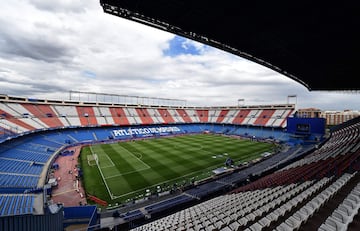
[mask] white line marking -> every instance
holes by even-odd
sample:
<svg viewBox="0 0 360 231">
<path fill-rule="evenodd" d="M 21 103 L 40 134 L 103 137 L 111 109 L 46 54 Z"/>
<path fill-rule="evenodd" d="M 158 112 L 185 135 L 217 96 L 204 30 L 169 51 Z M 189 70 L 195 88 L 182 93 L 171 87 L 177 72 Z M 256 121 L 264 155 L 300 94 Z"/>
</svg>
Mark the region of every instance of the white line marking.
<svg viewBox="0 0 360 231">
<path fill-rule="evenodd" d="M 104 183 L 107 189 L 108 193 L 112 200 L 115 199 L 106 181 L 103 173 L 100 166 L 98 165 L 98 161 L 95 161 L 100 173 Z M 89 146 L 92 154 L 94 154 L 92 147 L 93 146 Z"/>
<path fill-rule="evenodd" d="M 148 168 L 151 168 L 149 165 L 144 162 L 139 158 L 136 156 L 131 152 L 125 148 L 121 146 L 120 147 L 130 154 L 138 160 Z M 141 156 L 142 158 L 142 155 Z"/>
<path fill-rule="evenodd" d="M 112 161 L 110 157 L 106 154 L 105 155 L 111 163 L 111 165 L 109 165 L 101 166 L 102 169 L 112 167 L 116 166 L 115 165 Z"/>
<path fill-rule="evenodd" d="M 132 173 L 144 171 L 149 169 L 151 168 L 147 167 L 145 168 L 140 169 L 136 170 L 127 172 L 114 175 L 109 176 L 104 179 L 107 179 L 113 178 L 117 177 L 127 175 Z"/>
<path fill-rule="evenodd" d="M 221 165 L 218 164 L 210 166 L 205 169 L 203 169 L 186 174 L 179 177 L 175 178 L 165 181 L 159 182 L 155 184 L 148 186 L 145 187 L 137 190 L 136 191 L 132 191 L 128 193 L 120 195 L 113 195 L 113 199 L 115 199 L 127 196 L 127 195 L 134 194 L 140 191 L 145 191 L 145 189 L 153 187 L 159 185 L 164 184 L 169 182 L 179 180 L 177 179 L 185 178 L 190 175 L 197 173 L 201 173 L 202 171 L 207 172 L 204 170 L 210 171 L 220 166 Z"/>
</svg>

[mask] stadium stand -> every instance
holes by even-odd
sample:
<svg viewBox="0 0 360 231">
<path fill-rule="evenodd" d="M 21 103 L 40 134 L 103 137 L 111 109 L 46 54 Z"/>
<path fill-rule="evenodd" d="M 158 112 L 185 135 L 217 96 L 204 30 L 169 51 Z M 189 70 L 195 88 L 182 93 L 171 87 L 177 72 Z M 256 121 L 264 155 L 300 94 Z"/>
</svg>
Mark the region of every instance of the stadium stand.
<svg viewBox="0 0 360 231">
<path fill-rule="evenodd" d="M 262 110 L 261 112 L 255 121 L 254 124 L 255 125 L 265 126 L 273 115 L 275 111 L 276 110 Z"/>
<path fill-rule="evenodd" d="M 233 124 L 256 126 L 286 127 L 286 118 L 293 113 L 293 108 L 282 109 L 285 105 L 278 105 L 278 109 L 273 109 L 267 106 L 255 108 L 221 109 L 172 109 L 160 108 L 156 110 L 151 108 L 139 108 L 119 106 L 117 107 L 108 107 L 94 105 L 84 106 L 76 106 L 63 102 L 59 105 L 44 104 L 43 102 L 29 101 L 17 98 L 18 104 L 12 101 L 8 102 L 2 101 L 0 105 L 0 110 L 2 121 L 0 125 L 3 128 L 17 133 L 21 133 L 27 131 L 60 127 L 79 126 L 122 125 L 134 125 L 186 123 L 207 123 L 216 121 L 216 123 Z"/>
<path fill-rule="evenodd" d="M 167 109 L 157 109 L 160 114 L 162 119 L 164 123 L 173 123 L 178 122 L 180 121 L 175 121 L 172 116 Z"/>
<path fill-rule="evenodd" d="M 95 110 L 91 107 L 85 106 L 77 106 L 76 108 L 78 115 L 79 118 L 82 126 L 87 126 L 98 125 L 94 111 Z"/>
<path fill-rule="evenodd" d="M 76 110 L 76 107 L 74 106 L 69 105 L 67 106 L 58 105 L 54 105 L 55 110 L 58 112 L 59 117 L 61 117 L 63 121 L 61 121 L 65 124 L 67 124 L 70 126 L 80 126 L 81 124 L 80 119 Z"/>
<path fill-rule="evenodd" d="M 96 115 L 97 121 L 100 121 L 100 124 L 103 124 L 107 125 L 111 124 L 115 124 L 114 120 L 113 119 L 112 115 L 110 111 L 110 108 L 106 107 L 98 107 L 98 110 L 95 111 L 97 112 Z"/>
<path fill-rule="evenodd" d="M 232 123 L 237 124 L 247 124 L 244 122 L 248 117 L 248 116 L 251 111 L 250 109 L 243 109 L 245 110 L 240 110 L 236 115 L 233 121 L 232 122 Z"/>
<path fill-rule="evenodd" d="M 0 212 L 0 216 L 1 216 L 24 215 L 33 213 L 34 196 L 32 195 L 19 194 L 17 195 L 0 195 L 0 204 L 2 204 L 3 205 Z"/>
<path fill-rule="evenodd" d="M 163 119 L 160 115 L 158 111 L 156 109 L 148 108 L 147 110 L 149 115 L 151 118 L 153 122 L 153 123 L 150 124 L 160 124 L 165 123 Z"/>
<path fill-rule="evenodd" d="M 248 167 L 241 171 L 231 173 L 217 179 L 186 190 L 181 193 L 138 209 L 131 210 L 131 205 L 127 210 L 119 214 L 120 221 L 115 222 L 120 228 L 140 230 L 168 230 L 170 226 L 185 230 L 202 228 L 206 229 L 229 230 L 246 229 L 251 230 L 282 229 L 298 229 L 314 223 L 313 218 L 345 186 L 358 179 L 360 148 L 360 119 L 354 120 L 332 129 L 329 138 L 315 149 L 313 145 L 289 145 L 292 136 L 283 131 L 287 117 L 294 112 L 293 107 L 260 106 L 253 108 L 234 108 L 230 109 L 216 108 L 199 109 L 177 108 L 140 108 L 121 106 L 101 106 L 95 105 L 77 106 L 73 103 L 49 104 L 24 100 L 24 102 L 15 102 L 8 100 L 1 101 L 2 127 L 22 127 L 18 129 L 11 129 L 13 136 L 0 142 L 0 178 L 1 212 L 0 221 L 5 222 L 6 218 L 21 215 L 33 216 L 39 214 L 49 220 L 49 210 L 43 207 L 43 201 L 46 195 L 38 192 L 45 192 L 46 174 L 55 158 L 64 147 L 80 143 L 92 143 L 117 138 L 111 135 L 114 127 L 121 125 L 125 128 L 147 125 L 151 127 L 169 124 L 177 124 L 181 129 L 178 134 L 201 133 L 205 131 L 250 138 L 278 140 L 288 145 L 289 150 Z M 352 210 L 343 210 L 358 201 L 356 196 L 357 188 L 353 187 L 339 205 L 328 215 L 317 222 L 317 227 L 324 230 L 334 227 L 342 228 L 354 226 L 353 219 L 357 214 L 356 205 L 351 206 Z M 97 227 L 101 226 L 101 220 L 106 221 L 107 216 L 99 214 L 98 221 L 92 224 Z M 132 139 L 132 135 L 116 139 Z M 45 121 L 56 118 L 54 123 Z M 233 192 L 224 195 L 230 188 Z M 62 211 L 61 205 L 56 211 Z"/>
<path fill-rule="evenodd" d="M 114 123 L 114 124 L 121 125 L 130 125 L 130 123 L 123 109 L 122 108 L 118 108 L 110 107 L 110 112 L 111 112 Z"/>
<path fill-rule="evenodd" d="M 209 110 L 196 110 L 197 115 L 199 119 L 199 122 L 205 123 L 209 122 Z"/>
<path fill-rule="evenodd" d="M 97 104 L 99 102 L 86 102 L 33 99 L 0 95 L 0 230 L 63 230 L 74 224 L 85 224 L 84 230 L 129 230 L 275 230 L 359 230 L 360 178 L 360 118 L 356 118 L 331 129 L 330 136 L 313 142 L 299 141 L 295 135 L 284 133 L 288 119 L 295 112 L 292 105 L 275 105 L 204 108 L 166 107 L 135 105 Z M 358 5 L 349 3 L 298 5 L 271 2 L 265 3 L 247 2 L 243 4 L 208 2 L 205 8 L 202 2 L 148 2 L 101 0 L 100 4 L 105 12 L 139 22 L 210 45 L 259 63 L 295 80 L 310 90 L 360 90 L 352 78 L 360 73 L 356 58 L 359 52 L 358 33 L 352 28 L 358 28 Z M 211 132 L 253 139 L 262 139 L 285 143 L 287 150 L 247 165 L 226 175 L 178 192 L 174 195 L 141 204 L 132 204 L 127 207 L 98 213 L 96 206 L 65 207 L 47 200 L 51 193 L 46 183 L 51 165 L 64 148 L 76 145 L 127 139 L 134 139 L 132 135 L 116 137 L 113 128 L 140 128 L 145 125 L 161 127 L 173 123 L 180 128 L 175 134 Z M 235 20 L 242 30 L 241 36 L 236 36 L 232 25 Z M 169 131 L 160 135 L 175 135 Z M 228 27 L 214 27 L 214 23 Z"/>
<path fill-rule="evenodd" d="M 9 100 L 1 101 L 1 108 L 2 120 L 7 122 L 0 124 L 5 128 L 6 124 L 10 124 L 9 128 L 20 127 L 12 130 L 13 137 L 11 142 L 4 142 L 1 146 L 1 153 L 0 157 L 1 165 L 1 192 L 6 193 L 22 193 L 27 190 L 33 190 L 39 187 L 43 187 L 45 183 L 42 172 L 47 170 L 48 163 L 54 158 L 53 154 L 63 146 L 74 143 L 85 142 L 99 141 L 108 139 L 112 129 L 100 128 L 93 130 L 85 129 L 81 130 L 80 127 L 108 125 L 110 125 L 109 122 L 117 122 L 122 125 L 130 125 L 129 120 L 134 124 L 156 124 L 157 121 L 162 124 L 178 122 L 183 123 L 179 112 L 185 115 L 192 115 L 192 119 L 204 122 L 209 121 L 208 116 L 208 110 L 178 109 L 180 110 L 168 109 L 138 109 L 122 107 L 75 106 L 73 103 L 47 104 L 43 101 L 40 102 L 26 99 L 17 98 L 16 102 Z M 224 126 L 205 126 L 184 125 L 182 133 L 197 133 L 206 129 L 220 132 L 224 130 Z M 51 129 L 60 128 L 68 127 L 69 129 L 64 129 L 51 132 Z M 140 118 L 148 117 L 153 119 L 147 121 Z M 49 129 L 49 132 L 44 133 L 44 129 Z M 16 139 L 17 134 L 26 136 L 20 136 Z"/>
<path fill-rule="evenodd" d="M 196 111 L 197 110 L 191 109 L 186 109 L 186 114 L 190 117 L 191 121 L 195 123 L 200 122 L 200 119 Z"/>
<path fill-rule="evenodd" d="M 303 227 L 305 231 L 317 229 L 322 230 L 345 230 L 349 224 L 355 225 L 352 221 L 358 212 L 360 198 L 357 194 L 360 176 L 356 170 L 356 164 L 354 160 L 358 158 L 359 149 L 358 144 L 358 130 L 360 126 L 358 117 L 352 124 L 342 128 L 334 128 L 328 141 L 318 148 L 311 150 L 309 154 L 290 165 L 242 186 L 228 194 L 219 196 L 199 204 L 137 227 L 133 230 L 251 230 L 297 230 Z M 208 194 L 207 190 L 215 192 L 217 187 L 225 187 L 219 183 L 230 181 L 221 180 L 207 185 L 203 188 L 196 188 L 185 191 L 184 195 L 200 198 Z M 158 213 L 162 206 L 167 207 L 171 202 L 164 201 L 157 206 L 152 205 L 146 214 L 153 212 L 152 208 L 159 208 L 155 211 Z M 228 178 L 233 184 L 235 179 L 240 179 L 241 172 Z M 330 205 L 336 197 L 340 197 L 345 194 L 335 206 Z M 241 179 L 243 182 L 256 174 L 252 173 Z M 335 208 L 331 211 L 321 212 L 326 208 Z M 312 156 L 321 154 L 321 157 L 315 160 Z M 178 207 L 183 202 L 179 199 Z M 331 159 L 331 163 L 323 163 Z M 304 163 L 304 158 L 309 160 Z"/>
<path fill-rule="evenodd" d="M 229 110 L 224 109 L 222 110 L 221 111 L 216 119 L 216 121 L 214 122 L 218 123 L 222 123 L 227 114 L 228 114 Z"/>
<path fill-rule="evenodd" d="M 119 220 L 112 218 L 112 225 L 117 225 L 120 229 L 149 230 L 168 230 L 171 223 L 173 229 L 197 230 L 197 228 L 223 230 L 270 230 L 297 229 L 311 225 L 324 230 L 330 227 L 357 227 L 352 220 L 358 214 L 355 205 L 344 213 L 350 202 L 355 203 L 357 188 L 353 185 L 358 184 L 360 164 L 360 118 L 355 119 L 332 129 L 327 140 L 320 140 L 315 148 L 314 143 L 299 142 L 283 130 L 287 119 L 295 110 L 292 105 L 271 105 L 231 108 L 144 108 L 119 105 L 100 106 L 90 103 L 85 106 L 79 106 L 80 102 L 63 102 L 53 103 L 31 101 L 17 97 L 16 102 L 12 100 L 2 100 L 0 104 L 2 119 L 1 127 L 22 127 L 18 129 L 11 129 L 12 135 L 0 143 L 0 191 L 1 205 L 0 228 L 5 227 L 6 219 L 21 219 L 16 215 L 41 216 L 46 220 L 58 215 L 64 208 L 58 205 L 45 206 L 47 195 L 47 174 L 53 162 L 65 147 L 81 144 L 88 144 L 107 141 L 133 139 L 131 134 L 119 137 L 114 136 L 113 130 L 117 128 L 124 129 L 176 125 L 180 131 L 160 134 L 165 135 L 187 134 L 209 132 L 242 137 L 249 139 L 268 139 L 285 144 L 288 150 L 214 179 L 183 190 L 183 191 L 137 208 L 130 204 L 119 212 Z M 320 209 L 324 209 L 340 191 L 346 194 L 339 199 L 338 206 L 323 216 L 315 226 L 313 216 L 319 216 Z M 98 215 L 90 222 L 96 227 L 101 227 L 110 219 L 106 212 Z M 54 123 L 46 122 L 45 118 L 56 119 Z M 89 218 L 78 218 L 89 224 Z M 146 137 L 146 134 L 137 134 L 137 138 Z M 73 221 L 67 220 L 64 224 L 69 225 Z M 350 192 L 346 193 L 344 187 Z"/>
<path fill-rule="evenodd" d="M 185 123 L 189 123 L 193 122 L 186 111 L 183 109 L 176 109 L 176 111 L 178 114 L 182 119 Z"/>
<path fill-rule="evenodd" d="M 137 114 L 136 109 L 131 107 L 132 108 L 128 107 L 125 107 L 124 109 L 126 116 L 130 122 L 131 125 L 140 124 L 141 124 L 141 120 Z"/>
<path fill-rule="evenodd" d="M 2 122 L 1 126 L 4 126 L 4 130 L 5 129 L 11 130 L 17 133 L 21 133 L 22 132 L 31 130 L 35 130 L 36 128 L 18 119 L 20 117 L 16 117 L 11 114 L 1 110 L 2 118 Z"/>
<path fill-rule="evenodd" d="M 62 127 L 64 126 L 61 122 L 56 116 L 55 118 L 56 115 L 49 105 L 35 104 L 21 104 L 26 110 L 37 118 L 38 118 L 45 124 L 49 127 L 54 127 L 52 128 L 58 127 Z"/>
<path fill-rule="evenodd" d="M 84 230 L 129 230 L 274 230 L 359 230 L 360 172 L 360 118 L 356 118 L 331 129 L 329 138 L 315 143 L 300 142 L 282 131 L 287 125 L 287 119 L 295 112 L 292 105 L 277 105 L 207 108 L 167 107 L 159 109 L 155 106 L 100 104 L 96 102 L 86 102 L 33 99 L 0 95 L 0 230 L 63 230 L 74 224 L 85 224 Z M 358 5 L 349 3 L 312 3 L 311 8 L 305 3 L 295 7 L 293 3 L 258 2 L 247 2 L 242 4 L 207 2 L 205 8 L 203 2 L 149 2 L 100 0 L 104 12 L 139 22 L 207 44 L 246 58 L 270 68 L 302 84 L 309 90 L 360 90 L 353 79 L 359 72 L 357 57 L 359 52 L 358 33 Z M 177 134 L 212 132 L 254 139 L 270 139 L 286 143 L 288 149 L 256 163 L 252 163 L 230 174 L 179 192 L 173 196 L 143 205 L 133 205 L 120 210 L 98 213 L 96 206 L 63 207 L 47 200 L 50 195 L 46 184 L 50 167 L 54 160 L 65 148 L 73 145 L 103 142 L 112 139 L 132 139 L 132 136 L 114 137 L 113 128 L 139 128 L 143 125 L 160 126 L 172 123 L 182 127 Z M 241 30 L 238 37 L 234 31 L 234 21 Z M 227 26 L 214 28 L 214 24 Z"/>
<path fill-rule="evenodd" d="M 150 115 L 146 108 L 136 108 L 136 110 L 137 114 L 141 121 L 142 126 L 143 125 L 154 124 L 154 121 Z"/>
</svg>

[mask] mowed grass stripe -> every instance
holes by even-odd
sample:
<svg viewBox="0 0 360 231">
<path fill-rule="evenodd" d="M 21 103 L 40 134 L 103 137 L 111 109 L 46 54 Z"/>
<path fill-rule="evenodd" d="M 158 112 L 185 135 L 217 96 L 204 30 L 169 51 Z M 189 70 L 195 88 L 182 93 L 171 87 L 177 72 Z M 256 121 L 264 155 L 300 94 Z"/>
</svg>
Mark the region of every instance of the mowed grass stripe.
<svg viewBox="0 0 360 231">
<path fill-rule="evenodd" d="M 180 137 L 184 139 L 178 139 L 179 142 L 186 142 L 183 140 L 187 140 L 187 142 L 195 142 L 198 144 L 202 143 L 200 139 L 212 140 L 208 138 L 215 138 L 216 142 L 212 142 L 208 144 L 203 144 L 203 151 L 212 152 L 216 155 L 224 153 L 224 149 L 228 153 L 231 158 L 237 161 L 248 161 L 252 159 L 260 157 L 261 153 L 269 150 L 272 145 L 267 143 L 261 143 L 254 141 L 245 140 L 239 139 L 223 136 L 214 136 L 208 135 L 206 136 L 200 136 L 198 141 L 196 136 L 186 136 Z"/>
<path fill-rule="evenodd" d="M 197 155 L 190 155 L 187 153 L 183 151 L 179 150 L 175 150 L 170 147 L 166 146 L 162 144 L 150 142 L 143 142 L 142 145 L 150 150 L 154 151 L 158 153 L 166 153 L 166 155 L 162 155 L 162 158 L 157 161 L 168 167 L 169 167 L 180 175 L 184 173 L 193 170 L 200 169 L 204 166 L 198 162 L 195 157 Z"/>
<path fill-rule="evenodd" d="M 221 146 L 214 149 L 214 143 L 200 141 L 196 142 L 196 135 L 190 142 L 187 137 L 182 137 L 164 138 L 159 141 L 155 142 L 151 142 L 150 141 L 151 145 L 156 145 L 164 148 L 157 149 L 159 154 L 165 151 L 167 159 L 170 158 L 178 158 L 179 156 L 189 161 L 176 162 L 179 164 L 186 166 L 187 172 L 196 171 L 213 166 L 222 165 L 225 161 L 226 155 L 222 158 L 211 158 L 215 155 L 222 154 L 223 148 L 225 147 Z M 208 150 L 204 150 L 204 146 L 209 146 Z M 174 168 L 179 168 L 176 164 L 174 164 Z M 193 145 L 187 145 L 191 143 Z M 193 148 L 196 147 L 196 150 Z"/>
<path fill-rule="evenodd" d="M 181 183 L 185 179 L 189 179 L 193 176 L 205 175 L 217 167 L 223 166 L 227 157 L 231 157 L 234 161 L 248 161 L 259 157 L 261 153 L 271 150 L 272 144 L 258 142 L 217 135 L 192 135 L 172 137 L 166 137 L 144 140 L 139 140 L 132 142 L 121 142 L 113 144 L 103 144 L 101 152 L 105 153 L 117 167 L 115 168 L 109 167 L 102 170 L 107 171 L 109 177 L 106 181 L 115 197 L 122 196 L 118 200 L 119 202 L 136 195 L 143 193 L 148 187 L 159 185 L 171 185 L 175 182 Z M 145 170 L 144 166 L 151 167 Z"/>
<path fill-rule="evenodd" d="M 207 135 L 209 136 L 205 136 L 205 138 L 201 137 L 198 140 L 196 136 L 188 136 L 180 137 L 183 139 L 179 139 L 178 142 L 182 142 L 186 144 L 189 143 L 195 143 L 202 146 L 202 148 L 206 151 L 214 153 L 214 148 L 216 147 L 222 150 L 230 148 L 231 146 L 236 147 L 248 146 L 249 145 L 247 141 L 228 137 L 212 135 Z M 215 150 L 216 152 L 219 150 Z"/>
<path fill-rule="evenodd" d="M 177 145 L 176 149 L 179 147 L 185 147 L 189 145 L 187 144 L 191 144 L 195 143 L 196 144 L 191 147 L 195 147 L 195 145 L 199 148 L 194 152 L 192 153 L 196 156 L 194 157 L 200 161 L 202 160 L 200 159 L 206 159 L 206 156 L 210 158 L 214 155 L 218 155 L 223 153 L 224 151 L 224 145 L 221 145 L 222 140 L 219 140 L 219 143 L 213 141 L 213 142 L 201 140 L 197 140 L 196 137 L 189 137 L 191 138 L 185 137 L 181 137 L 182 139 L 173 140 L 177 143 Z M 228 146 L 227 149 L 231 146 Z M 213 136 L 216 137 L 218 136 Z"/>
<path fill-rule="evenodd" d="M 200 142 L 197 144 L 197 148 L 198 149 L 194 150 L 194 145 L 188 146 L 190 145 L 187 145 L 188 142 L 175 139 L 164 139 L 163 144 L 167 147 L 172 147 L 172 151 L 169 151 L 169 156 L 172 158 L 176 158 L 177 156 L 181 156 L 185 159 L 187 159 L 192 162 L 185 162 L 185 166 L 193 163 L 195 163 L 202 165 L 198 167 L 202 168 L 212 166 L 219 163 L 220 162 L 215 160 L 211 157 L 216 154 L 215 153 L 208 151 L 204 150 L 203 146 Z M 190 169 L 194 170 L 195 169 L 189 168 L 190 171 Z"/>
<path fill-rule="evenodd" d="M 171 166 L 161 163 L 161 161 L 156 158 L 155 158 L 147 153 L 143 153 L 143 161 L 147 163 L 150 167 L 151 165 L 152 170 L 156 172 L 163 177 L 168 180 L 180 176 L 180 174 L 175 171 L 174 172 L 171 168 Z M 131 146 L 131 142 L 127 142 L 123 143 L 118 143 L 118 144 L 123 146 L 124 147 L 128 150 L 132 152 L 136 152 L 141 153 L 141 150 L 138 149 L 132 145 Z M 162 158 L 166 157 L 165 156 L 163 152 L 162 154 Z"/>
<path fill-rule="evenodd" d="M 134 171 L 134 169 L 133 165 L 136 165 L 136 163 L 132 163 L 137 160 L 132 160 L 135 158 L 133 157 L 127 158 L 127 160 L 125 162 L 123 156 L 126 156 L 126 153 L 122 154 L 117 148 L 114 148 L 113 144 L 101 144 L 100 147 L 101 148 L 103 152 L 107 153 L 107 154 L 113 163 L 115 164 L 115 168 L 117 169 L 117 174 Z M 100 161 L 100 166 L 101 168 L 102 164 Z M 110 172 L 111 175 L 115 175 L 114 174 Z M 107 177 L 107 173 L 106 176 L 104 177 Z"/>
<path fill-rule="evenodd" d="M 229 145 L 238 147 L 238 148 L 247 146 L 252 145 L 255 143 L 253 142 L 248 140 L 232 138 L 233 137 L 221 136 L 215 136 L 217 135 L 210 136 L 210 135 L 208 136 L 213 138 L 208 141 L 211 143 L 211 144 L 222 148 L 225 149 L 229 148 L 231 146 L 226 147 L 225 145 Z"/>
<path fill-rule="evenodd" d="M 117 164 L 117 168 L 120 173 L 125 171 L 124 170 L 120 168 L 126 167 L 126 171 L 124 172 L 131 172 L 132 177 L 130 178 L 126 177 L 122 177 L 132 189 L 136 189 L 139 185 L 147 185 L 150 183 L 140 172 L 136 171 L 140 169 L 144 169 L 144 167 L 142 163 L 138 161 L 135 157 L 128 153 L 124 152 L 119 152 L 113 148 L 113 145 L 108 145 L 106 146 L 102 145 L 102 149 L 109 151 L 112 153 L 111 157 L 114 163 L 116 162 Z"/>
</svg>

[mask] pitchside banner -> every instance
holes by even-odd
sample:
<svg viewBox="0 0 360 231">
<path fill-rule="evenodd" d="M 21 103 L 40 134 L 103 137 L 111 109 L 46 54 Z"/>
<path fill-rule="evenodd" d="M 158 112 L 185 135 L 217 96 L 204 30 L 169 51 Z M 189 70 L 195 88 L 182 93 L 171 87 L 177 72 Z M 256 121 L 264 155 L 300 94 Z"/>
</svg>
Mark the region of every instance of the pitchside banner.
<svg viewBox="0 0 360 231">
<path fill-rule="evenodd" d="M 167 133 L 180 132 L 181 130 L 177 127 L 147 127 L 143 128 L 134 128 L 113 130 L 112 132 L 114 137 L 125 136 L 140 135 L 160 134 Z"/>
</svg>

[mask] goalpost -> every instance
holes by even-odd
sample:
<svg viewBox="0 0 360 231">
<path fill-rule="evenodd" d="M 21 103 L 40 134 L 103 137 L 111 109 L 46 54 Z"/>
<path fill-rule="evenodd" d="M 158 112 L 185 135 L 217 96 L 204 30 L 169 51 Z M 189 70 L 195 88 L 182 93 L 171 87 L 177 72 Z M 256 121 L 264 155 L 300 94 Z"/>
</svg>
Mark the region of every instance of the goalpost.
<svg viewBox="0 0 360 231">
<path fill-rule="evenodd" d="M 88 155 L 87 158 L 89 166 L 93 166 L 95 165 L 97 166 L 103 181 L 105 185 L 109 195 L 111 199 L 114 199 L 114 196 L 110 190 L 110 189 L 106 181 L 101 168 L 99 164 L 98 155 L 95 153 L 94 152 L 91 145 L 89 146 L 91 153 L 91 155 Z M 96 163 L 91 163 L 91 162 L 95 162 Z"/>
<path fill-rule="evenodd" d="M 87 157 L 88 165 L 91 166 L 98 165 L 99 163 L 97 154 L 93 152 L 92 148 L 90 147 L 92 155 L 91 153 L 91 155 L 87 155 Z"/>
</svg>

